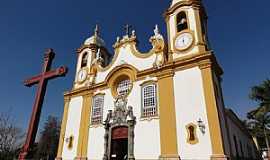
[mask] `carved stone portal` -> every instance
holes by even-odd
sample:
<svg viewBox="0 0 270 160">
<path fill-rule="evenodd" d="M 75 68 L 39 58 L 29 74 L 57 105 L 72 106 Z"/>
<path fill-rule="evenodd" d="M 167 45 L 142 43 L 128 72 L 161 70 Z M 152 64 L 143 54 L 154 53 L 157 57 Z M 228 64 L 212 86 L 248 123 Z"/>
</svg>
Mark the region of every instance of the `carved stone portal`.
<svg viewBox="0 0 270 160">
<path fill-rule="evenodd" d="M 106 119 L 103 124 L 105 129 L 104 142 L 104 153 L 103 160 L 111 160 L 115 159 L 112 154 L 112 143 L 115 138 L 127 138 L 127 155 L 125 155 L 123 159 L 126 160 L 135 160 L 134 153 L 134 129 L 136 122 L 136 118 L 133 114 L 133 108 L 130 106 L 127 107 L 127 99 L 123 96 L 118 96 L 115 101 L 114 104 L 114 111 L 110 110 L 108 112 Z"/>
</svg>

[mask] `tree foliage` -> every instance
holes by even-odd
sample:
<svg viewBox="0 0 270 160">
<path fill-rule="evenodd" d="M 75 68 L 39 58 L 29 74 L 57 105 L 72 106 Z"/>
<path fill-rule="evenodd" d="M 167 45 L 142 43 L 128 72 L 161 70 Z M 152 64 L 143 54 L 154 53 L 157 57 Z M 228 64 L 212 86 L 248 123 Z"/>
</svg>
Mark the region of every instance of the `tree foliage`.
<svg viewBox="0 0 270 160">
<path fill-rule="evenodd" d="M 0 115 L 0 159 L 4 159 L 6 160 L 15 158 L 17 155 L 22 141 L 21 141 L 23 136 L 22 131 L 20 128 L 16 127 L 10 116 L 10 115 L 2 113 Z"/>
<path fill-rule="evenodd" d="M 267 148 L 269 148 L 268 135 L 269 137 L 270 131 L 270 80 L 268 79 L 264 81 L 263 82 L 263 83 L 257 86 L 252 87 L 250 95 L 250 99 L 254 100 L 259 103 L 259 106 L 255 109 L 249 112 L 247 115 L 248 120 L 246 122 L 248 128 L 253 136 L 260 137 L 264 137 Z"/>
<path fill-rule="evenodd" d="M 40 137 L 37 148 L 36 158 L 39 159 L 54 159 L 56 156 L 58 146 L 58 142 L 60 133 L 60 123 L 57 117 L 49 116 L 48 115 L 47 121 L 46 121 L 42 130 L 40 133 Z"/>
<path fill-rule="evenodd" d="M 263 82 L 263 83 L 257 86 L 252 87 L 250 95 L 250 97 L 253 101 L 254 100 L 259 103 L 259 107 L 255 110 L 252 112 L 269 112 L 270 110 L 270 80 L 268 79 L 264 81 Z M 252 113 L 255 114 L 257 113 Z"/>
</svg>

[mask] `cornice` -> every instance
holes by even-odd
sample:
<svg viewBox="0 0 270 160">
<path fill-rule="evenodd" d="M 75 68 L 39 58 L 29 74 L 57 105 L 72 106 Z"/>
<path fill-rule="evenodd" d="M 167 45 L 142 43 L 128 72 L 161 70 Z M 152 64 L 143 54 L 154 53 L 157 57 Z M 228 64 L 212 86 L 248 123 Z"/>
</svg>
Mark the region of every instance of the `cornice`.
<svg viewBox="0 0 270 160">
<path fill-rule="evenodd" d="M 148 76 L 158 77 L 158 79 L 169 77 L 173 76 L 176 70 L 177 71 L 187 69 L 198 66 L 201 69 L 203 69 L 211 67 L 216 74 L 222 76 L 223 72 L 221 68 L 217 62 L 215 55 L 211 52 L 209 51 L 204 53 L 191 55 L 172 62 L 167 62 L 162 66 L 159 68 L 151 68 L 139 71 L 134 69 L 132 66 L 122 65 L 124 66 L 119 66 L 110 72 L 107 76 L 103 82 L 91 85 L 91 86 L 74 89 L 68 92 L 65 92 L 64 95 L 65 97 L 82 96 L 88 94 L 92 94 L 95 90 L 99 89 L 100 90 L 104 89 L 109 88 L 108 77 L 112 76 L 117 71 L 122 69 L 122 67 L 127 68 L 131 68 L 132 72 L 134 72 L 136 78 L 132 81 L 138 81 L 143 79 L 147 77 Z"/>
</svg>

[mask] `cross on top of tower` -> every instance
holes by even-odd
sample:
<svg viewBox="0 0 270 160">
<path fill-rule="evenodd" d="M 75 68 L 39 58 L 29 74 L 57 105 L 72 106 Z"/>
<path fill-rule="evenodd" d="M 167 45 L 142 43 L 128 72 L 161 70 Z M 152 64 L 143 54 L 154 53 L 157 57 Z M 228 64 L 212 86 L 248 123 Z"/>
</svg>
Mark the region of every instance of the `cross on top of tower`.
<svg viewBox="0 0 270 160">
<path fill-rule="evenodd" d="M 131 25 L 127 24 L 124 26 L 126 34 L 128 37 L 130 35 L 130 31 L 132 27 Z"/>
<path fill-rule="evenodd" d="M 94 31 L 95 33 L 96 38 L 99 34 L 99 27 L 97 23 Z"/>
</svg>

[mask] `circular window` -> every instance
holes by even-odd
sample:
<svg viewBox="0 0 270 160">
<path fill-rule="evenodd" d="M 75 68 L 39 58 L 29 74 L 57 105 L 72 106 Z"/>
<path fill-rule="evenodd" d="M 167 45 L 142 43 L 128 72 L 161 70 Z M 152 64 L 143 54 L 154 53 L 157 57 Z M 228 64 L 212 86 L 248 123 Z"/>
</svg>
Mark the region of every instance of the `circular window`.
<svg viewBox="0 0 270 160">
<path fill-rule="evenodd" d="M 131 89 L 132 85 L 130 79 L 126 78 L 127 79 L 124 79 L 120 81 L 119 82 L 116 87 L 117 95 L 122 96 L 127 96 Z"/>
</svg>

